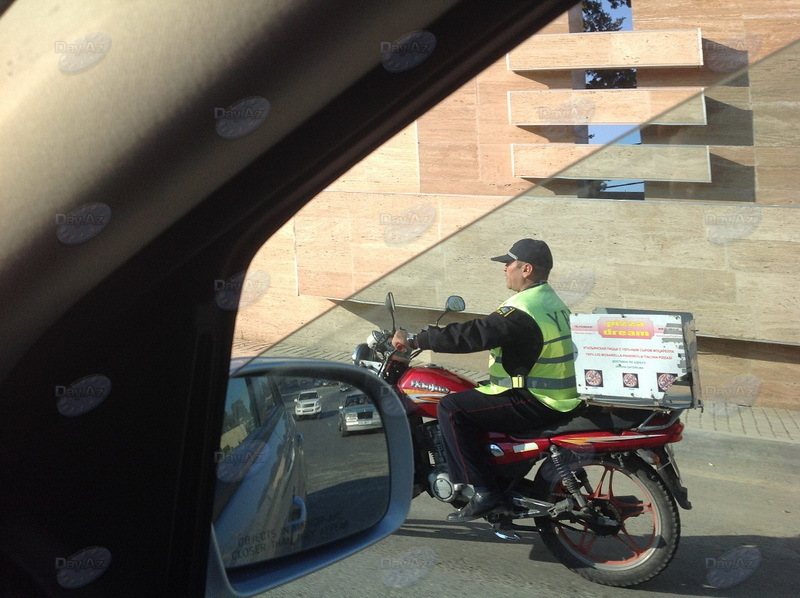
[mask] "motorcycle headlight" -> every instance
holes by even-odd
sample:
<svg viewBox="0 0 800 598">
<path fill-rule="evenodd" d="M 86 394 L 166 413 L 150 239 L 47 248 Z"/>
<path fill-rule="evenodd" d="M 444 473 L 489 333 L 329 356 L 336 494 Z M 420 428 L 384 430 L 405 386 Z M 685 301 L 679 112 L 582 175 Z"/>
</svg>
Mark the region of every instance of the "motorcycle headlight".
<svg viewBox="0 0 800 598">
<path fill-rule="evenodd" d="M 352 357 L 353 362 L 356 366 L 362 361 L 375 361 L 375 357 L 374 352 L 367 344 L 362 343 L 357 346 L 354 351 Z"/>
</svg>

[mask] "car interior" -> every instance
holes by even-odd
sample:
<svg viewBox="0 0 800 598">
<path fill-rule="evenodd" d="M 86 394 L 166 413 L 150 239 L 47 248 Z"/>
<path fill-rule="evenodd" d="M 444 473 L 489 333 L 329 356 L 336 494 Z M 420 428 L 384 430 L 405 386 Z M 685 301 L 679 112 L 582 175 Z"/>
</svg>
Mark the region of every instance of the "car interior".
<svg viewBox="0 0 800 598">
<path fill-rule="evenodd" d="M 89 547 L 102 546 L 113 564 L 81 589 L 84 596 L 203 595 L 206 587 L 214 481 L 214 462 L 222 421 L 235 312 L 215 303 L 215 281 L 226 281 L 245 270 L 253 254 L 276 229 L 328 183 L 386 139 L 571 5 L 563 1 L 487 3 L 481 0 L 429 2 L 211 2 L 175 3 L 98 1 L 90 4 L 22 0 L 3 3 L 0 30 L 4 72 L 2 87 L 3 217 L 0 281 L 5 306 L 0 317 L 4 348 L 0 371 L 2 393 L 2 584 L 14 595 L 61 595 L 55 563 Z M 435 30 L 438 51 L 420 68 L 391 73 L 381 65 L 380 42 L 415 30 Z M 264 125 L 248 136 L 215 127 L 215 109 L 228 109 L 251 97 L 266 99 L 246 107 L 267 112 Z M 93 407 L 82 405 L 77 416 L 64 416 L 54 406 L 60 396 L 94 383 Z M 95 54 L 86 60 L 74 60 L 89 45 Z"/>
</svg>

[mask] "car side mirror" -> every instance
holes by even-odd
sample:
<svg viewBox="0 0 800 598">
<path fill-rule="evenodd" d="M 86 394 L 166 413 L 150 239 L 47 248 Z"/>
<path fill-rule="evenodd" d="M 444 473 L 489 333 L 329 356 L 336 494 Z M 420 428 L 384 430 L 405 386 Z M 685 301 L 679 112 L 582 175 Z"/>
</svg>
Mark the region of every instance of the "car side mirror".
<svg viewBox="0 0 800 598">
<path fill-rule="evenodd" d="M 258 357 L 230 375 L 225 403 L 219 449 L 215 454 L 216 481 L 206 586 L 208 596 L 237 597 L 256 595 L 349 556 L 395 531 L 405 520 L 411 503 L 413 470 L 411 439 L 405 411 L 390 386 L 362 367 L 319 361 Z M 339 430 L 341 403 L 340 383 L 370 398 L 379 415 L 368 430 Z M 328 382 L 317 389 L 323 412 L 303 418 L 296 400 L 297 393 L 312 387 L 318 379 Z M 354 459 L 359 461 L 359 468 L 349 466 Z M 356 432 L 361 438 L 348 438 Z"/>
</svg>

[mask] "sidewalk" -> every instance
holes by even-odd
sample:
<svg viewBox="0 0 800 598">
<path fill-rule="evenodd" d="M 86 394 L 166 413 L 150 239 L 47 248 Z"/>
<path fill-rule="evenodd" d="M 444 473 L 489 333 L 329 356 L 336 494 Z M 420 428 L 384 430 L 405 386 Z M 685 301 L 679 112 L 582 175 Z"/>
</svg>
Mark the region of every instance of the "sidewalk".
<svg viewBox="0 0 800 598">
<path fill-rule="evenodd" d="M 687 410 L 681 419 L 688 429 L 697 429 L 716 432 L 743 437 L 755 438 L 800 444 L 800 411 L 794 411 L 753 406 L 742 406 L 725 403 L 714 403 L 706 401 L 703 409 Z"/>
<path fill-rule="evenodd" d="M 703 409 L 686 410 L 681 419 L 688 429 L 697 429 L 748 438 L 755 438 L 800 444 L 800 411 L 794 411 L 753 406 L 742 406 L 729 403 L 705 401 Z M 347 353 L 278 345 L 270 350 L 269 355 L 279 357 L 323 359 L 333 361 L 349 363 L 351 355 Z M 233 348 L 233 356 L 258 355 L 266 349 L 265 344 L 235 342 Z M 482 377 L 482 373 L 462 371 L 456 372 L 474 379 Z"/>
</svg>

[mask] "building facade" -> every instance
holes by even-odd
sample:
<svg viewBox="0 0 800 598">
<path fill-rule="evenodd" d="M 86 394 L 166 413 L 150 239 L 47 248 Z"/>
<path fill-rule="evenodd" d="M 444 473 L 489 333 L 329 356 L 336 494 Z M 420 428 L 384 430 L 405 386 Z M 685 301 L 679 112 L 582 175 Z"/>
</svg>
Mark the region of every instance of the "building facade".
<svg viewBox="0 0 800 598">
<path fill-rule="evenodd" d="M 588 33 L 580 6 L 555 21 L 404 130 L 320 194 L 258 252 L 248 275 L 268 282 L 268 288 L 239 312 L 236 342 L 252 349 L 280 343 L 348 351 L 375 327 L 389 327 L 382 300 L 390 289 L 401 306 L 406 329 L 431 322 L 449 294 L 462 294 L 472 317 L 490 312 L 508 296 L 501 268 L 486 259 L 508 249 L 517 238 L 533 236 L 548 241 L 556 259 L 551 282 L 575 313 L 603 306 L 693 312 L 696 319 L 706 400 L 800 409 L 800 301 L 795 290 L 800 252 L 800 200 L 797 189 L 800 154 L 800 78 L 797 73 L 800 1 L 753 3 L 633 0 L 622 29 Z M 453 359 L 460 367 L 483 370 L 486 356 Z M 277 309 L 287 314 L 279 322 L 264 317 Z M 608 148 L 597 142 L 610 136 L 622 138 Z"/>
</svg>

